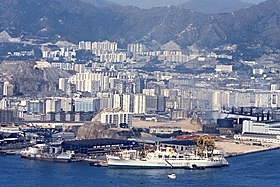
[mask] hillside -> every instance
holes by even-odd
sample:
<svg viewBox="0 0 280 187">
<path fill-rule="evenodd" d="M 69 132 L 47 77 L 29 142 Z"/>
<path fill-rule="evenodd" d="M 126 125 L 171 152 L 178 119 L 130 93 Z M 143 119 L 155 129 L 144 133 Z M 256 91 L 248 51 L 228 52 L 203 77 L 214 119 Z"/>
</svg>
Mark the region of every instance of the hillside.
<svg viewBox="0 0 280 187">
<path fill-rule="evenodd" d="M 116 26 L 122 23 L 123 18 L 118 14 L 113 12 L 108 9 L 104 9 L 76 0 L 26 0 L 24 1 L 20 0 L 0 0 L 0 26 L 1 30 L 6 30 L 9 34 L 23 37 L 24 38 L 39 38 L 43 40 L 55 40 L 62 37 L 72 41 L 76 42 L 82 39 L 89 39 L 93 40 L 99 39 L 101 40 L 106 38 L 114 33 Z"/>
<path fill-rule="evenodd" d="M 14 90 L 17 95 L 34 96 L 38 94 L 47 95 L 55 94 L 57 90 L 58 86 L 58 79 L 62 77 L 68 77 L 71 75 L 64 71 L 54 68 L 49 68 L 43 69 L 34 68 L 35 62 L 33 61 L 5 61 L 0 64 L 0 81 L 7 81 L 11 82 L 15 86 Z"/>
</svg>

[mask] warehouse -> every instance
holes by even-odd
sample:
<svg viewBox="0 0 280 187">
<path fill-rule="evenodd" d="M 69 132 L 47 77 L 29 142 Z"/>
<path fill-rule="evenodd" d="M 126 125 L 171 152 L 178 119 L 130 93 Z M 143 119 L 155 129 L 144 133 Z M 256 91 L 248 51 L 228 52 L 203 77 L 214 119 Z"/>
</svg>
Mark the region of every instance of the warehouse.
<svg viewBox="0 0 280 187">
<path fill-rule="evenodd" d="M 112 151 L 116 151 L 122 149 L 135 149 L 139 148 L 139 144 L 134 141 L 132 141 L 117 139 L 93 139 L 91 140 L 82 140 L 68 141 L 64 141 L 62 144 L 62 149 L 65 151 L 73 151 L 77 154 L 90 155 L 104 155 L 104 154 Z"/>
</svg>

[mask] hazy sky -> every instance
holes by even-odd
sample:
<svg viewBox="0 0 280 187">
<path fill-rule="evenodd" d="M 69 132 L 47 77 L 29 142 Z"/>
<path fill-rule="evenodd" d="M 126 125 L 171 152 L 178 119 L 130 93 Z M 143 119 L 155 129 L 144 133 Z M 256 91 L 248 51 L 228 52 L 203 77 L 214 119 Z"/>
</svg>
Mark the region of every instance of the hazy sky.
<svg viewBox="0 0 280 187">
<path fill-rule="evenodd" d="M 132 5 L 137 6 L 143 8 L 148 8 L 158 6 L 175 5 L 179 5 L 184 3 L 185 2 L 190 1 L 188 0 L 111 0 L 109 1 L 120 3 L 118 4 L 125 5 Z M 265 0 L 242 0 L 242 1 L 251 3 L 255 3 L 255 4 Z M 227 1 L 235 1 L 233 0 L 224 0 Z M 210 1 L 212 0 L 208 0 Z"/>
</svg>

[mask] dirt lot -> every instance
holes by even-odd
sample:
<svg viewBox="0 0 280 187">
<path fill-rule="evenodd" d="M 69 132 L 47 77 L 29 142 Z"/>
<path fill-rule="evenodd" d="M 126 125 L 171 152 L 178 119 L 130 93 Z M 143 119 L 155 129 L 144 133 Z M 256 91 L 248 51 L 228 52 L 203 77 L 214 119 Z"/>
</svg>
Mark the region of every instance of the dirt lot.
<svg viewBox="0 0 280 187">
<path fill-rule="evenodd" d="M 237 155 L 250 153 L 262 151 L 267 150 L 278 147 L 280 146 L 276 144 L 266 144 L 266 146 L 248 145 L 250 144 L 242 143 L 238 143 L 238 141 L 232 140 L 222 140 L 220 141 L 216 141 L 215 143 L 216 147 L 225 151 L 226 153 L 231 154 L 237 154 Z"/>
<path fill-rule="evenodd" d="M 149 128 L 151 126 L 178 126 L 182 128 L 182 131 L 195 132 L 201 131 L 202 129 L 200 125 L 194 124 L 191 123 L 191 119 L 182 120 L 178 122 L 161 122 L 147 121 L 143 121 L 134 118 L 133 121 L 133 127 L 142 128 Z"/>
</svg>

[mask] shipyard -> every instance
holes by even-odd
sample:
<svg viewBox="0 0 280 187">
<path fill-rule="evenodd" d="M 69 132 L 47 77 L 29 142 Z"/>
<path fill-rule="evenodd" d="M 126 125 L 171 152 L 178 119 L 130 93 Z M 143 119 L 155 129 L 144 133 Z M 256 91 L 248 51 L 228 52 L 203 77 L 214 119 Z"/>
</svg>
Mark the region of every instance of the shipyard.
<svg viewBox="0 0 280 187">
<path fill-rule="evenodd" d="M 99 113 L 89 122 L 82 123 L 72 122 L 37 122 L 26 124 L 18 124 L 2 125 L 0 129 L 0 146 L 1 144 L 0 156 L 20 155 L 24 159 L 29 159 L 42 161 L 72 163 L 73 162 L 85 162 L 90 166 L 116 168 L 171 168 L 200 169 L 210 167 L 218 167 L 231 165 L 225 158 L 270 150 L 279 148 L 279 138 L 277 134 L 278 123 L 268 118 L 274 114 L 267 113 L 268 120 L 264 120 L 264 114 L 260 117 L 255 117 L 252 113 L 244 114 L 244 107 L 237 112 L 227 113 L 227 116 L 233 115 L 235 118 L 228 117 L 223 120 L 219 119 L 218 124 L 221 128 L 216 129 L 220 133 L 207 133 L 203 131 L 210 131 L 204 127 L 200 120 L 192 118 L 176 121 L 161 121 L 145 120 L 137 118 L 133 118 L 132 122 L 135 126 L 121 125 L 113 128 L 99 121 L 103 111 Z M 241 128 L 240 134 L 230 134 L 231 131 L 236 131 Z M 264 128 L 268 128 L 272 131 L 267 133 Z M 241 120 L 243 124 L 240 126 L 237 122 Z M 250 122 L 250 117 L 257 120 Z M 261 132 L 260 125 L 264 126 Z M 247 114 L 247 120 L 244 120 Z"/>
</svg>

